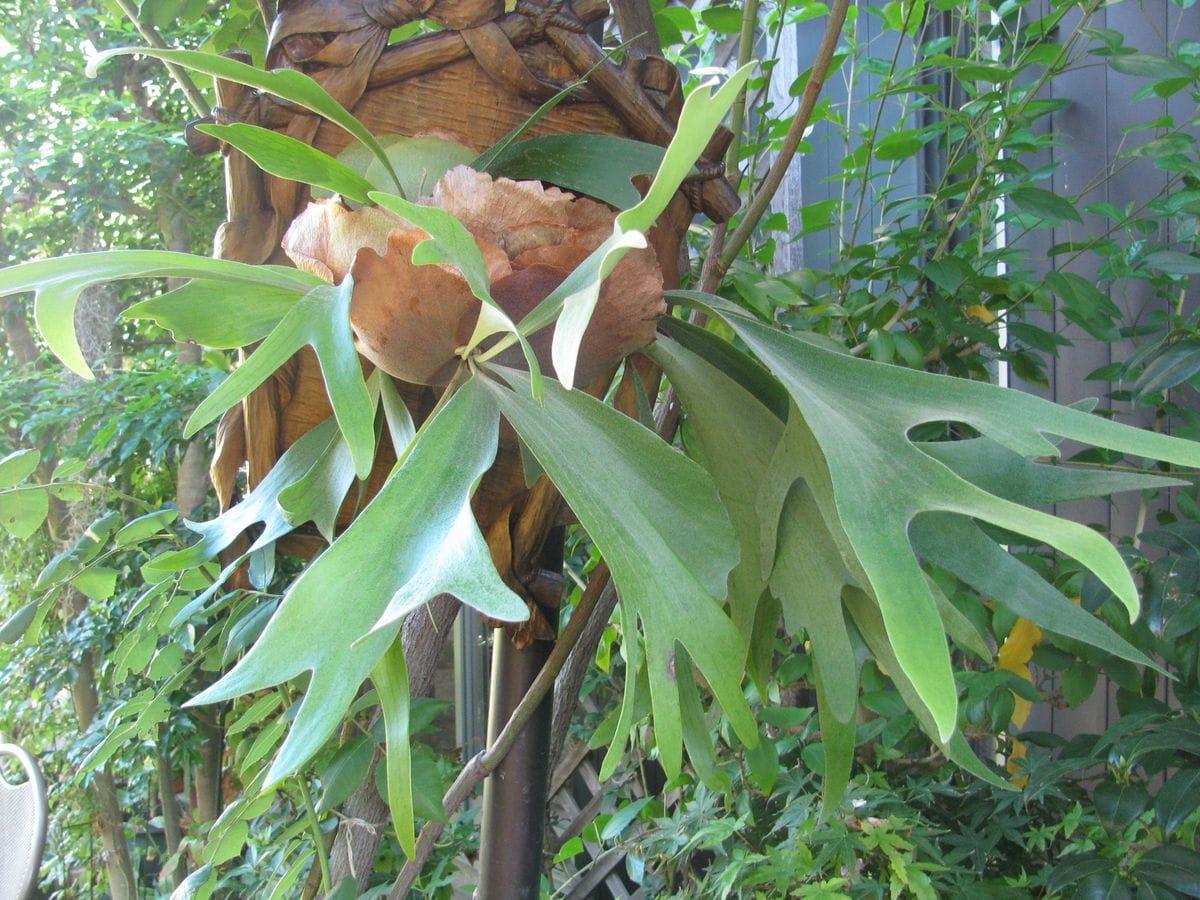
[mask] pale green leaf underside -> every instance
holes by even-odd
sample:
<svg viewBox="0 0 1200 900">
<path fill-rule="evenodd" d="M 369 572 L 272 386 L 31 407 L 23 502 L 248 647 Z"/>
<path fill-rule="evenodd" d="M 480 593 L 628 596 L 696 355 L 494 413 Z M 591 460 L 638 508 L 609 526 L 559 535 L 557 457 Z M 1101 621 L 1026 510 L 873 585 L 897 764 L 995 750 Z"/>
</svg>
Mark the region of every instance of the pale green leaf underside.
<svg viewBox="0 0 1200 900">
<path fill-rule="evenodd" d="M 609 564 L 624 607 L 642 622 L 657 744 L 665 768 L 673 777 L 682 764 L 682 726 L 675 663 L 675 642 L 682 645 L 703 674 L 744 744 L 757 744 L 757 729 L 741 689 L 745 652 L 741 636 L 722 608 L 728 575 L 737 561 L 736 537 L 712 481 L 700 466 L 670 448 L 648 429 L 584 393 L 568 390 L 547 378 L 543 406 L 530 399 L 528 375 L 502 369 L 513 390 L 487 382 L 502 411 L 566 499 Z M 636 679 L 631 672 L 626 679 L 625 711 L 632 707 L 630 689 Z M 627 631 L 626 649 L 635 637 Z"/>
<path fill-rule="evenodd" d="M 316 352 L 335 417 L 350 449 L 357 477 L 365 479 L 372 469 L 375 449 L 374 406 L 365 383 L 350 324 L 349 311 L 353 288 L 352 278 L 346 277 L 338 287 L 323 283 L 312 289 L 293 306 L 270 334 L 221 385 L 212 392 L 194 411 L 185 428 L 185 437 L 189 437 L 258 387 L 303 346 L 310 345 Z"/>
<path fill-rule="evenodd" d="M 766 326 L 723 299 L 692 294 L 680 296 L 705 305 L 722 316 L 788 390 L 825 459 L 837 518 L 879 606 L 896 658 L 929 710 L 942 740 L 948 739 L 955 726 L 957 703 L 947 650 L 935 604 L 909 542 L 908 527 L 917 513 L 938 511 L 976 518 L 1049 544 L 1088 566 L 1136 615 L 1137 594 L 1128 571 L 1113 546 L 1094 531 L 998 497 L 964 479 L 906 437 L 912 428 L 925 422 L 962 421 L 1020 456 L 1057 455 L 1049 434 L 1185 465 L 1200 465 L 1200 445 L 1127 427 L 1016 391 L 855 359 Z"/>
<path fill-rule="evenodd" d="M 298 577 L 252 649 L 228 674 L 190 702 L 194 704 L 217 702 L 274 685 L 309 671 L 311 675 L 302 704 L 266 781 L 274 784 L 301 767 L 335 730 L 363 680 L 371 673 L 399 630 L 399 623 L 372 631 L 394 597 L 436 557 L 446 560 L 442 545 L 459 537 L 455 528 L 475 486 L 494 459 L 497 443 L 498 412 L 488 393 L 473 379 L 426 425 L 403 462 L 346 531 Z M 527 615 L 524 603 L 506 588 L 492 567 L 494 583 L 482 611 L 495 618 L 515 620 Z"/>
<path fill-rule="evenodd" d="M 475 157 L 474 151 L 454 141 L 430 136 L 409 137 L 398 135 L 380 136 L 380 141 L 400 180 L 401 196 L 408 198 L 417 198 L 431 193 L 438 180 L 451 169 L 459 165 L 469 165 Z M 389 191 L 391 180 L 378 159 L 370 159 L 364 169 L 359 170 L 376 190 Z"/>
<path fill-rule="evenodd" d="M 0 297 L 23 291 L 35 291 L 35 323 L 50 349 L 65 365 L 84 378 L 92 378 L 92 373 L 78 345 L 74 329 L 74 311 L 81 292 L 88 287 L 113 281 L 157 277 L 199 278 L 227 283 L 305 292 L 324 283 L 318 278 L 295 269 L 273 266 L 260 266 L 169 251 L 143 250 L 110 250 L 37 260 L 0 270 Z"/>
</svg>

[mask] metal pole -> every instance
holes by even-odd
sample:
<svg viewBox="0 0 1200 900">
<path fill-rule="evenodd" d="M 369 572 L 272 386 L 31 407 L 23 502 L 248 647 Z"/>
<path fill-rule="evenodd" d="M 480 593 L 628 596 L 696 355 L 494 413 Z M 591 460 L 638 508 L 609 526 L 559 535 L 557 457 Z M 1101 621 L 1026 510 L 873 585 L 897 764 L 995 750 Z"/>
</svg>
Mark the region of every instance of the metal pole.
<svg viewBox="0 0 1200 900">
<path fill-rule="evenodd" d="M 475 894 L 476 900 L 522 900 L 539 897 L 549 776 L 549 754 L 554 692 L 549 692 L 543 700 L 504 760 L 484 783 L 478 887 Z M 489 711 L 488 741 L 490 746 L 542 668 L 554 645 L 552 641 L 535 641 L 526 649 L 518 649 L 503 628 L 495 633 Z M 556 528 L 549 536 L 540 561 L 543 569 L 559 577 L 562 566 L 562 530 Z M 541 611 L 556 629 L 557 610 L 542 605 Z"/>
</svg>

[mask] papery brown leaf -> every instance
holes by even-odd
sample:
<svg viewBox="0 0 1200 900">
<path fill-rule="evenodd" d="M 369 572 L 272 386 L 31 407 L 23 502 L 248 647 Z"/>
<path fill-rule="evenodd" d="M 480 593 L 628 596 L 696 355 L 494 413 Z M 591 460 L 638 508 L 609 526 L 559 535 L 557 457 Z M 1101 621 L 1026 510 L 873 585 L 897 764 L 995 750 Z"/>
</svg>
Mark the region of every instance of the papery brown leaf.
<svg viewBox="0 0 1200 900">
<path fill-rule="evenodd" d="M 355 282 L 351 305 L 351 321 L 362 355 L 390 374 L 407 382 L 426 384 L 444 383 L 452 376 L 457 360 L 453 352 L 459 345 L 459 326 L 465 315 L 474 319 L 478 305 L 461 273 L 451 267 L 439 265 L 413 266 L 411 260 L 413 248 L 428 236 L 422 230 L 407 228 L 394 230 L 388 237 L 385 255 L 368 248 L 361 250 L 351 272 Z"/>
<path fill-rule="evenodd" d="M 378 207 L 365 207 L 351 211 L 336 198 L 312 202 L 295 218 L 285 234 L 282 243 L 283 249 L 299 268 L 335 284 L 340 283 L 352 266 L 359 249 L 371 248 L 378 254 L 386 253 L 388 235 L 401 224 L 396 216 Z"/>
</svg>

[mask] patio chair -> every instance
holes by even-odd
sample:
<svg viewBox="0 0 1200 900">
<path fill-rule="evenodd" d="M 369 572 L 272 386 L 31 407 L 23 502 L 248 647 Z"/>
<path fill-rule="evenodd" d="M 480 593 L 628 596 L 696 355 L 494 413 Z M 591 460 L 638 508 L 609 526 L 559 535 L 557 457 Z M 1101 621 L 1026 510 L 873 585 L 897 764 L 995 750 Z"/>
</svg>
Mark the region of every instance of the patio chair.
<svg viewBox="0 0 1200 900">
<path fill-rule="evenodd" d="M 0 761 L 13 758 L 24 772 L 25 780 L 19 783 L 10 783 L 0 770 L 0 897 L 22 900 L 32 897 L 36 886 L 46 837 L 48 811 L 45 782 L 33 757 L 20 747 L 10 744 L 0 744 Z"/>
</svg>

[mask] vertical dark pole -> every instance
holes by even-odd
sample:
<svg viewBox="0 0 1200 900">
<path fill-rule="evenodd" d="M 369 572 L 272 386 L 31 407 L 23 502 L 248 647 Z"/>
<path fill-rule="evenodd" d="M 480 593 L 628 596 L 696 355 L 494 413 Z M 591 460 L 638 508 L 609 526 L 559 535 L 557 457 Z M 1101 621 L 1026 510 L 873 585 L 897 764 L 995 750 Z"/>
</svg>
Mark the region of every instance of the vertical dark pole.
<svg viewBox="0 0 1200 900">
<path fill-rule="evenodd" d="M 475 895 L 476 900 L 522 900 L 539 897 L 549 776 L 549 754 L 554 692 L 550 692 L 542 701 L 505 758 L 484 783 L 479 870 L 479 883 Z M 503 628 L 495 632 L 488 724 L 488 745 L 493 742 L 545 663 L 554 645 L 552 641 L 535 641 L 526 649 L 518 649 Z M 555 529 L 549 536 L 539 561 L 544 571 L 558 584 L 562 571 L 563 530 Z M 557 627 L 557 608 L 539 604 L 553 629 Z"/>
</svg>

